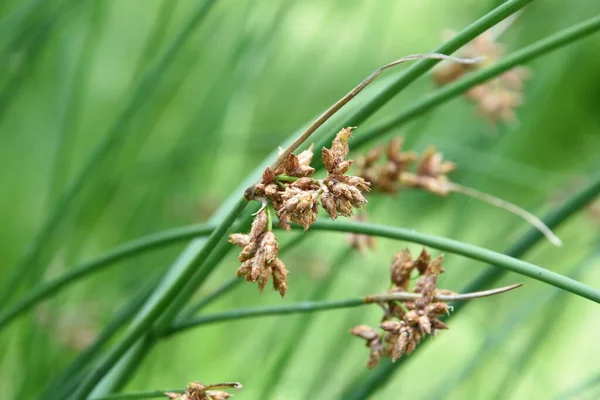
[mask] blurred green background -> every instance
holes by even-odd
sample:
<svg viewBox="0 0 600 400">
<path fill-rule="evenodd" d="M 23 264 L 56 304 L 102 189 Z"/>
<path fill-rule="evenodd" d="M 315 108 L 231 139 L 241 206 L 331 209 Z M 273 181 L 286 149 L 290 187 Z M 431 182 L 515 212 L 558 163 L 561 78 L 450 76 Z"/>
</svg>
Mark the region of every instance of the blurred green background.
<svg viewBox="0 0 600 400">
<path fill-rule="evenodd" d="M 218 0 L 178 52 L 169 57 L 167 67 L 142 90 L 141 102 L 131 103 L 139 83 L 175 39 L 199 2 L 194 0 L 2 0 L 0 8 L 0 280 L 5 281 L 69 186 L 110 134 L 116 139 L 64 211 L 34 264 L 27 266 L 14 300 L 36 284 L 131 239 L 168 228 L 205 221 L 258 163 L 289 135 L 334 102 L 376 68 L 404 55 L 431 51 L 440 44 L 444 29 L 460 30 L 494 7 L 499 1 L 394 0 Z M 525 103 L 518 111 L 519 123 L 492 127 L 474 112 L 473 105 L 461 97 L 392 132 L 406 137 L 408 148 L 420 151 L 432 143 L 459 166 L 453 180 L 514 202 L 539 215 L 569 198 L 600 166 L 600 35 L 596 34 L 528 64 L 532 74 L 525 87 Z M 517 292 L 473 303 L 449 328 L 412 358 L 375 398 L 548 399 L 598 372 L 600 309 L 592 302 L 564 294 L 554 298 L 554 288 L 510 273 L 502 283 L 525 282 Z M 246 387 L 235 394 L 238 399 L 288 399 L 335 398 L 364 369 L 368 351 L 362 341 L 350 337 L 347 330 L 359 323 L 376 324 L 382 314 L 376 306 L 304 316 L 271 317 L 211 325 L 186 332 L 159 344 L 148 355 L 125 390 L 177 388 L 197 379 L 204 383 L 237 380 Z M 3 398 L 36 399 L 52 377 L 84 348 L 143 285 L 167 269 L 185 245 L 174 245 L 167 249 L 145 254 L 70 287 L 0 333 L 0 392 Z M 289 291 L 283 301 L 275 292 L 258 293 L 254 285 L 242 284 L 203 312 L 266 304 L 285 304 L 313 298 L 337 300 L 386 290 L 390 258 L 407 244 L 379 239 L 377 250 L 364 256 L 350 252 L 343 234 L 315 232 L 283 258 L 289 270 Z M 501 252 L 529 227 L 508 213 L 457 194 L 444 199 L 420 192 L 404 192 L 396 197 L 370 195 L 368 220 L 453 238 Z M 579 280 L 600 288 L 600 220 L 585 211 L 556 232 L 564 242 L 562 249 L 543 243 L 527 256 L 527 261 L 564 274 L 580 269 Z M 600 1 L 538 0 L 527 6 L 501 40 L 510 52 L 600 12 Z M 376 125 L 435 88 L 429 75 L 416 82 L 355 131 Z M 448 254 L 440 287 L 458 291 L 485 265 Z M 238 265 L 233 251 L 196 294 L 198 300 L 232 277 Z M 390 71 L 348 106 L 354 109 L 401 69 Z M 600 398 L 600 384 L 575 398 Z M 293 351 L 284 369 L 277 364 L 288 346 Z M 280 233 L 281 242 L 296 240 L 298 232 Z M 292 347 L 288 345 L 302 326 L 306 328 Z M 322 285 L 337 270 L 328 290 Z M 47 266 L 42 277 L 35 270 Z"/>
</svg>

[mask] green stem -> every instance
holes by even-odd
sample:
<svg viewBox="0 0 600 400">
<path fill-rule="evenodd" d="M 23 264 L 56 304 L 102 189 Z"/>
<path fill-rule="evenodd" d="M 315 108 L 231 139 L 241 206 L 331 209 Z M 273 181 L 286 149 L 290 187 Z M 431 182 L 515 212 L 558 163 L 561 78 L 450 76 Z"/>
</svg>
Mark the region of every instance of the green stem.
<svg viewBox="0 0 600 400">
<path fill-rule="evenodd" d="M 0 315 L 0 329 L 41 301 L 50 297 L 57 293 L 63 288 L 95 273 L 106 270 L 109 266 L 114 265 L 118 262 L 138 255 L 145 252 L 155 250 L 176 243 L 196 237 L 209 235 L 215 227 L 203 224 L 176 228 L 143 237 L 120 246 L 107 253 L 73 268 L 61 276 L 49 282 L 39 285 L 26 295 L 9 309 Z"/>
<path fill-rule="evenodd" d="M 90 400 L 114 400 L 137 399 L 142 399 L 159 398 L 166 399 L 165 392 L 179 393 L 183 394 L 186 390 L 176 389 L 165 389 L 167 390 L 145 391 L 128 393 L 108 395 L 109 396 L 94 397 Z"/>
<path fill-rule="evenodd" d="M 405 357 L 394 363 L 388 363 L 377 369 L 365 378 L 353 380 L 356 384 L 344 391 L 343 399 L 361 400 L 368 397 L 374 392 L 384 386 L 397 370 L 409 359 Z M 542 220 L 551 229 L 555 229 L 591 202 L 600 192 L 600 175 L 596 175 L 588 186 L 573 196 L 563 205 Z M 538 243 L 544 236 L 536 229 L 532 228 L 511 247 L 504 254 L 513 257 L 521 257 Z M 464 288 L 464 292 L 475 291 L 492 284 L 504 276 L 506 270 L 490 268 L 481 273 Z M 454 313 L 449 317 L 454 318 L 468 302 L 455 304 Z M 422 342 L 416 351 L 424 347 Z"/>
<path fill-rule="evenodd" d="M 195 274 L 198 264 L 208 257 L 238 216 L 242 213 L 247 204 L 246 199 L 240 199 L 237 204 L 212 233 L 199 252 L 195 252 L 189 256 L 182 271 L 159 292 L 155 292 L 155 297 L 151 298 L 146 306 L 132 323 L 127 332 L 121 339 L 116 346 L 112 348 L 100 363 L 85 380 L 73 396 L 73 400 L 84 400 L 99 382 L 128 350 L 135 343 L 149 330 L 152 325 L 168 307 L 174 298 L 186 284 L 189 279 Z"/>
<path fill-rule="evenodd" d="M 468 74 L 465 78 L 439 89 L 398 114 L 390 120 L 372 128 L 355 137 L 353 141 L 353 148 L 357 148 L 362 145 L 375 139 L 404 123 L 455 97 L 460 95 L 471 88 L 497 76 L 517 66 L 549 53 L 574 42 L 600 30 L 600 16 L 597 16 L 565 29 L 510 54 L 502 59 L 497 63 L 483 70 Z"/>
<path fill-rule="evenodd" d="M 282 182 L 294 182 L 301 178 L 286 175 L 282 174 L 283 175 L 278 175 L 276 176 L 276 180 Z"/>
<path fill-rule="evenodd" d="M 344 232 L 350 232 L 413 242 L 488 263 L 493 265 L 549 284 L 594 301 L 600 304 L 600 291 L 583 284 L 572 279 L 524 261 L 509 256 L 476 246 L 450 239 L 420 233 L 408 229 L 384 226 L 374 224 L 336 221 L 316 221 L 310 229 Z M 462 292 L 470 292 L 475 290 L 466 290 Z"/>
<path fill-rule="evenodd" d="M 167 337 L 194 327 L 211 323 L 256 317 L 261 317 L 277 315 L 289 315 L 297 313 L 304 313 L 317 311 L 330 310 L 341 308 L 350 308 L 363 305 L 374 304 L 393 300 L 398 301 L 412 301 L 422 298 L 422 294 L 405 292 L 394 292 L 368 296 L 361 298 L 348 299 L 331 301 L 306 301 L 295 304 L 279 306 L 270 306 L 238 309 L 210 315 L 200 316 L 176 323 L 163 333 L 162 337 Z M 487 297 L 506 292 L 522 286 L 521 284 L 516 284 L 511 286 L 480 292 L 450 295 L 435 295 L 434 301 L 448 302 L 461 301 L 477 298 Z"/>
</svg>

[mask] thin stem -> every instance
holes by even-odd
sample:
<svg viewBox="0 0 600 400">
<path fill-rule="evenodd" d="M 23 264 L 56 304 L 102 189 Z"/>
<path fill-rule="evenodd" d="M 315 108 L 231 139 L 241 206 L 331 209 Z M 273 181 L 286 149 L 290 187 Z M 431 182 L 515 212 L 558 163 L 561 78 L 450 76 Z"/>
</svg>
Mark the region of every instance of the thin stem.
<svg viewBox="0 0 600 400">
<path fill-rule="evenodd" d="M 513 290 L 522 286 L 522 284 L 520 283 L 504 287 L 489 290 L 470 293 L 447 295 L 438 295 L 434 296 L 434 301 L 445 302 L 451 302 L 469 300 L 479 298 L 488 297 Z M 422 295 L 418 293 L 398 292 L 394 293 L 387 293 L 376 295 L 371 295 L 364 298 L 364 302 L 368 304 L 371 303 L 376 303 L 388 301 L 410 301 L 422 298 Z"/>
<path fill-rule="evenodd" d="M 204 387 L 208 390 L 217 389 L 222 389 L 233 388 L 239 390 L 243 388 L 242 384 L 238 382 L 226 382 L 222 383 L 212 384 Z"/>
<path fill-rule="evenodd" d="M 419 299 L 423 295 L 416 293 L 398 292 L 400 293 L 389 293 L 367 296 L 363 298 L 359 298 L 329 301 L 307 301 L 289 305 L 269 306 L 237 309 L 224 312 L 196 317 L 188 320 L 179 322 L 173 325 L 165 332 L 163 337 L 167 337 L 198 326 L 218 322 L 227 322 L 240 319 L 249 318 L 279 315 L 291 315 L 297 313 L 306 313 L 310 312 L 332 310 L 342 308 L 349 308 L 378 303 L 384 301 L 394 300 L 401 301 L 410 301 Z M 515 284 L 510 286 L 476 293 L 472 293 L 452 295 L 438 295 L 434 297 L 434 301 L 458 301 L 490 296 L 506 292 L 512 290 L 521 286 L 521 284 Z"/>
<path fill-rule="evenodd" d="M 145 252 L 162 248 L 169 245 L 193 238 L 210 234 L 215 227 L 204 224 L 200 225 L 186 226 L 152 234 L 127 243 L 112 250 L 105 254 L 74 267 L 64 274 L 49 282 L 39 285 L 27 294 L 23 298 L 0 315 L 0 329 L 41 301 L 52 296 L 65 287 L 91 275 L 104 270 L 120 261 L 139 255 Z"/>
<path fill-rule="evenodd" d="M 600 303 L 600 291 L 557 273 L 509 256 L 476 246 L 446 238 L 438 237 L 417 232 L 412 230 L 366 223 L 331 221 L 316 221 L 310 229 L 344 232 L 350 232 L 401 240 L 406 240 L 463 256 L 488 263 L 500 268 L 511 271 L 560 288 L 598 303 Z M 462 292 L 472 292 L 477 290 L 466 290 Z"/>
<path fill-rule="evenodd" d="M 276 176 L 276 180 L 282 182 L 294 182 L 301 178 L 281 174 Z"/>
<path fill-rule="evenodd" d="M 558 247 L 562 246 L 562 242 L 539 218 L 527 211 L 509 202 L 486 193 L 453 182 L 449 182 L 448 185 L 451 191 L 469 196 L 506 210 L 520 217 L 535 227 L 554 245 Z"/>
<path fill-rule="evenodd" d="M 113 394 L 105 396 L 98 397 L 94 397 L 90 400 L 115 400 L 138 399 L 144 399 L 159 398 L 166 399 L 165 392 L 185 394 L 185 390 L 177 389 L 165 389 L 167 390 L 144 391 L 128 393 L 118 394 Z"/>
<path fill-rule="evenodd" d="M 445 86 L 426 96 L 389 120 L 363 132 L 354 138 L 353 145 L 354 149 L 380 137 L 386 133 L 439 105 L 460 95 L 468 90 L 513 68 L 577 41 L 600 30 L 600 15 L 599 15 L 560 31 L 508 55 L 495 64 L 483 70 L 470 73 L 460 80 Z"/>
<path fill-rule="evenodd" d="M 414 54 L 396 60 L 377 69 L 348 93 L 335 103 L 313 122 L 296 140 L 281 153 L 271 167 L 273 171 L 282 164 L 289 155 L 293 152 L 310 137 L 313 133 L 346 104 L 350 101 L 381 74 L 385 70 L 393 67 L 405 62 L 428 59 L 431 60 L 448 60 L 463 64 L 471 64 L 479 62 L 483 58 L 462 58 L 450 56 L 439 53 L 431 53 L 427 54 Z"/>
</svg>

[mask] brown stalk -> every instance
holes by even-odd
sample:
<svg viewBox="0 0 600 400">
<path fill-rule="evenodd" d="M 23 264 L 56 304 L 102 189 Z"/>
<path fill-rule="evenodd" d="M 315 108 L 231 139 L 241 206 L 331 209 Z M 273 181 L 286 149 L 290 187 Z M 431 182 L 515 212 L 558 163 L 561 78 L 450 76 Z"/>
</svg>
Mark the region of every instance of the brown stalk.
<svg viewBox="0 0 600 400">
<path fill-rule="evenodd" d="M 429 59 L 448 60 L 464 64 L 473 64 L 484 60 L 480 57 L 474 58 L 462 58 L 450 56 L 438 53 L 427 53 L 425 54 L 416 54 L 407 56 L 394 61 L 377 69 L 347 94 L 335 103 L 313 122 L 292 144 L 281 153 L 277 159 L 271 166 L 271 170 L 276 170 L 286 159 L 293 152 L 303 143 L 321 126 L 338 111 L 358 94 L 385 70 L 405 62 L 423 59 Z"/>
<path fill-rule="evenodd" d="M 461 193 L 504 209 L 514 214 L 519 216 L 539 230 L 551 243 L 558 247 L 562 246 L 562 242 L 539 218 L 527 211 L 511 203 L 486 193 L 458 184 L 452 182 L 448 182 L 448 187 L 452 192 Z"/>
</svg>

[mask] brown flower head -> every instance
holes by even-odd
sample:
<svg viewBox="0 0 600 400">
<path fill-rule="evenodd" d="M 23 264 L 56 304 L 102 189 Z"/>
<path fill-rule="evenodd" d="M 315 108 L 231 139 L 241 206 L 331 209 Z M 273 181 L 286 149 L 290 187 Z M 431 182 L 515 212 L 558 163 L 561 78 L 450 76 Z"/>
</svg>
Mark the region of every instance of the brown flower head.
<svg viewBox="0 0 600 400">
<path fill-rule="evenodd" d="M 165 392 L 165 396 L 169 399 L 186 400 L 227 400 L 232 394 L 218 390 L 209 390 L 211 389 L 234 388 L 238 390 L 242 388 L 242 385 L 236 382 L 229 382 L 205 386 L 198 382 L 193 382 L 188 385 L 184 393 Z"/>
<path fill-rule="evenodd" d="M 348 171 L 353 161 L 345 159 L 349 152 L 348 142 L 354 128 L 343 128 L 336 136 L 330 149 L 324 148 L 322 150 L 323 163 L 329 175 L 322 182 L 321 189 L 323 192 L 321 198 L 321 203 L 323 207 L 331 217 L 332 219 L 336 219 L 338 214 L 349 217 L 353 215 L 353 209 L 358 208 L 366 204 L 367 200 L 363 196 L 362 191 L 370 191 L 370 184 L 363 178 L 356 176 L 345 175 Z"/>
<path fill-rule="evenodd" d="M 422 339 L 429 334 L 433 334 L 436 330 L 447 329 L 446 325 L 438 318 L 448 313 L 449 307 L 446 303 L 435 301 L 437 296 L 442 294 L 436 287 L 438 277 L 443 271 L 442 265 L 443 255 L 432 260 L 430 255 L 424 248 L 417 259 L 413 260 L 410 250 L 406 249 L 396 254 L 392 262 L 390 274 L 392 285 L 390 292 L 408 292 L 411 276 L 415 270 L 419 275 L 412 292 L 422 295 L 419 299 L 411 301 L 403 301 L 401 305 L 397 300 L 386 301 L 382 303 L 385 313 L 383 320 L 379 326 L 385 333 L 382 340 L 375 329 L 367 326 L 361 325 L 354 328 L 351 333 L 366 340 L 371 352 L 368 363 L 369 368 L 376 366 L 382 356 L 391 357 L 394 362 L 403 355 L 410 355 Z M 452 292 L 443 291 L 444 295 Z"/>
<path fill-rule="evenodd" d="M 258 283 L 259 290 L 262 292 L 270 277 L 273 276 L 273 281 L 274 289 L 280 292 L 281 296 L 284 296 L 287 290 L 287 284 L 286 280 L 287 272 L 283 263 L 278 257 L 279 246 L 277 239 L 272 231 L 267 230 L 268 220 L 267 210 L 262 210 L 256 215 L 249 235 L 237 233 L 230 235 L 229 241 L 243 248 L 239 255 L 238 259 L 242 264 L 237 271 L 237 277 L 245 277 L 245 280 Z"/>
<path fill-rule="evenodd" d="M 366 345 L 370 350 L 370 355 L 366 366 L 370 369 L 378 365 L 382 357 L 384 349 L 382 341 L 380 336 L 377 330 L 369 326 L 365 325 L 359 325 L 355 327 L 349 332 L 353 335 L 366 340 Z"/>
<path fill-rule="evenodd" d="M 417 173 L 404 173 L 400 176 L 400 180 L 404 185 L 415 188 L 422 188 L 435 194 L 444 195 L 449 194 L 451 190 L 448 179 L 446 175 L 457 167 L 455 164 L 448 161 L 443 161 L 443 155 L 436 151 L 435 147 L 429 147 L 422 157 L 417 169 Z"/>
<path fill-rule="evenodd" d="M 357 161 L 359 168 L 359 175 L 369 182 L 374 189 L 386 193 L 397 193 L 399 189 L 399 179 L 400 175 L 408 170 L 417 157 L 416 153 L 412 152 L 402 152 L 403 139 L 398 137 L 391 140 L 387 146 L 387 149 L 382 146 L 375 147 L 364 156 Z M 386 157 L 383 163 L 378 162 L 385 152 Z"/>
<path fill-rule="evenodd" d="M 522 93 L 524 82 L 529 76 L 528 70 L 523 67 L 515 67 L 493 79 L 474 87 L 465 93 L 466 97 L 475 103 L 480 114 L 494 125 L 500 122 L 511 122 L 516 120 L 515 110 L 524 102 Z M 467 73 L 485 68 L 497 62 L 505 53 L 504 47 L 498 43 L 492 30 L 488 30 L 476 38 L 459 52 L 462 57 L 486 56 L 484 62 L 472 64 L 442 63 L 434 72 L 434 79 L 440 85 L 444 85 L 458 79 Z"/>
</svg>

